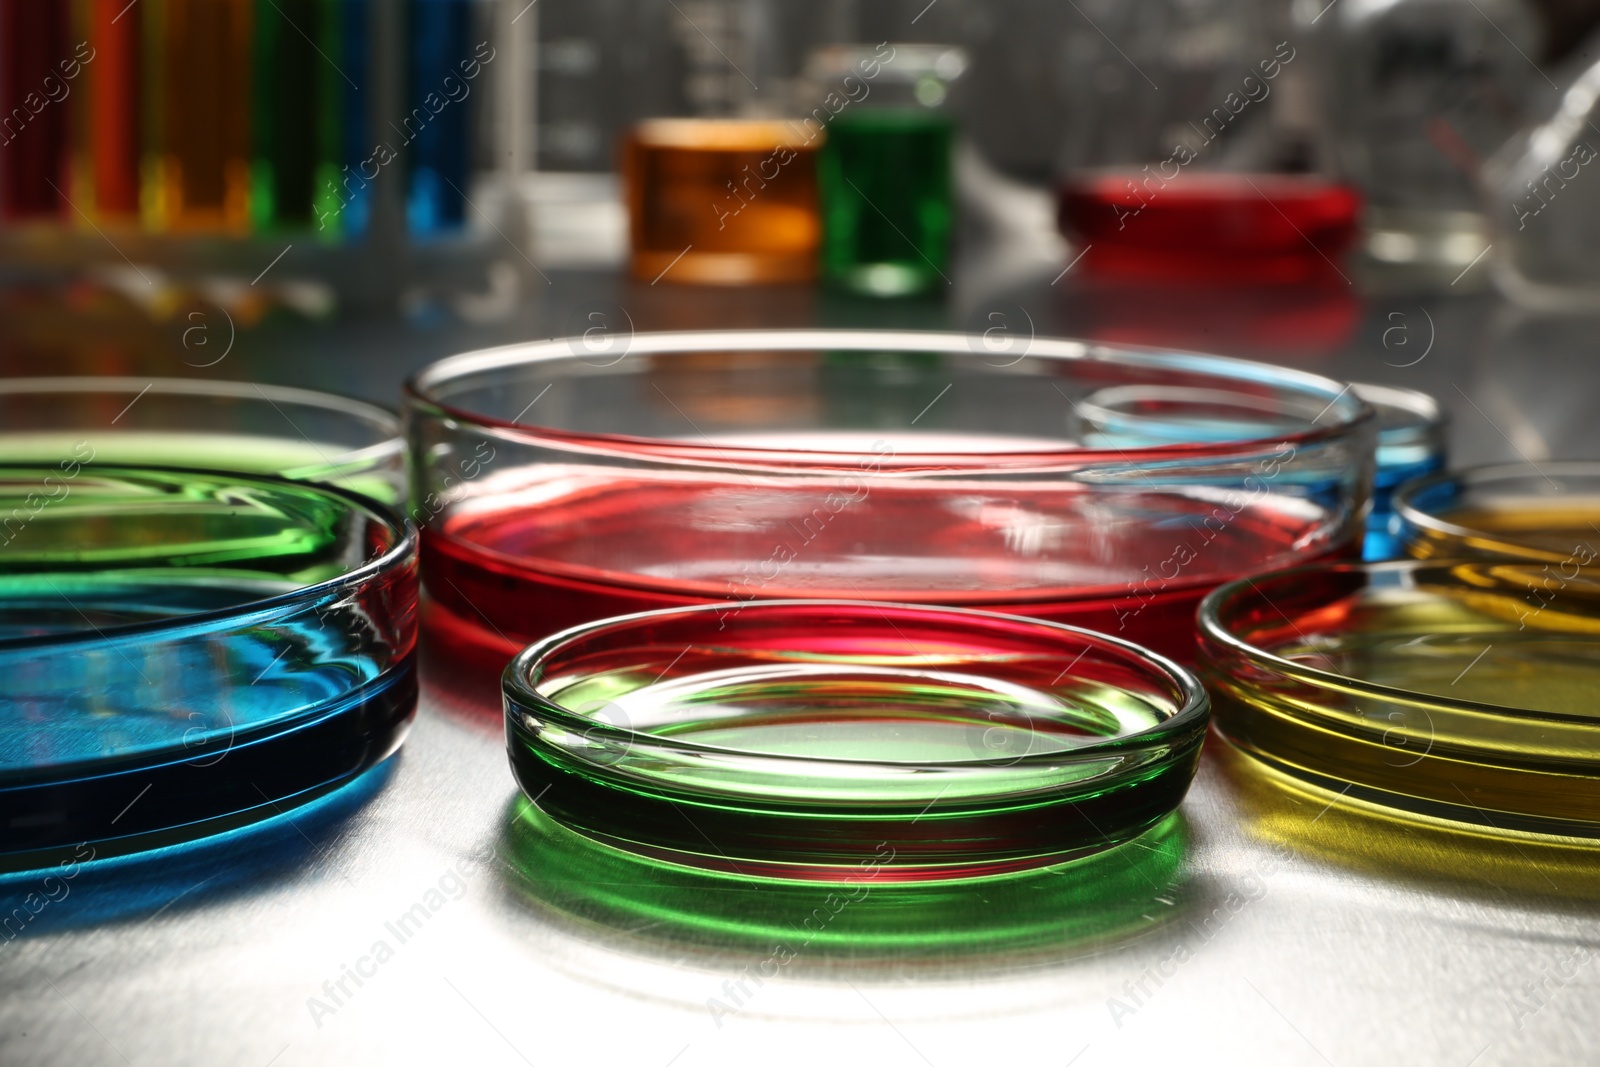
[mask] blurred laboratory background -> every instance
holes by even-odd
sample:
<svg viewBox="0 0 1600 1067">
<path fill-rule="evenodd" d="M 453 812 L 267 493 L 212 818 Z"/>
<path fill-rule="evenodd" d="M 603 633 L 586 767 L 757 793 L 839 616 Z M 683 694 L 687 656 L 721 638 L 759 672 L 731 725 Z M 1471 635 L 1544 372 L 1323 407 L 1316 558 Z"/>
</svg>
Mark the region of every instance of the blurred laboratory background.
<svg viewBox="0 0 1600 1067">
<path fill-rule="evenodd" d="M 0 374 L 154 374 L 243 378 L 341 391 L 392 406 L 405 375 L 452 350 L 567 334 L 609 352 L 643 330 L 820 325 L 968 330 L 995 359 L 1020 358 L 1033 336 L 1061 335 L 1235 354 L 1434 393 L 1451 409 L 1458 462 L 1592 454 L 1600 445 L 1582 378 L 1600 308 L 1600 62 L 1597 0 L 393 0 L 0 0 Z"/>
</svg>

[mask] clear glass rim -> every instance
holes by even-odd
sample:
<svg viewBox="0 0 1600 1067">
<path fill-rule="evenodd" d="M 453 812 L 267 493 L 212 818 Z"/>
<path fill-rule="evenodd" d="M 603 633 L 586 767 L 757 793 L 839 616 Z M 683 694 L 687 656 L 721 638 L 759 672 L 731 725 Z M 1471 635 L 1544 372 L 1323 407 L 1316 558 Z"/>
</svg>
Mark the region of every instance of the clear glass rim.
<svg viewBox="0 0 1600 1067">
<path fill-rule="evenodd" d="M 1452 712 L 1462 712 L 1521 723 L 1555 722 L 1600 729 L 1593 717 L 1563 714 L 1462 699 L 1454 699 L 1376 683 L 1292 661 L 1241 638 L 1222 621 L 1222 614 L 1253 598 L 1295 625 L 1257 585 L 1258 581 L 1284 582 L 1306 580 L 1329 574 L 1403 574 L 1424 571 L 1448 572 L 1463 566 L 1484 566 L 1486 561 L 1395 560 L 1379 562 L 1322 563 L 1284 569 L 1229 582 L 1212 591 L 1202 600 L 1196 615 L 1199 635 L 1278 675 L 1322 689 L 1342 691 L 1358 697 Z M 1334 720 L 1317 710 L 1311 713 L 1318 723 L 1333 724 Z M 1506 566 L 1529 566 L 1533 564 L 1507 561 Z"/>
<path fill-rule="evenodd" d="M 352 419 L 371 428 L 380 440 L 345 452 L 327 462 L 337 465 L 365 459 L 378 460 L 405 453 L 404 429 L 397 415 L 379 405 L 338 394 L 296 387 L 242 381 L 160 377 L 74 375 L 0 378 L 0 397 L 36 394 L 85 395 L 100 393 L 155 394 L 168 397 L 189 397 L 201 400 L 241 400 L 317 408 Z M 172 432 L 184 433 L 180 426 Z"/>
<path fill-rule="evenodd" d="M 95 465 L 92 472 L 135 480 L 167 477 L 200 478 L 222 482 L 252 484 L 276 493 L 287 488 L 297 494 L 316 493 L 339 501 L 347 508 L 381 524 L 394 538 L 390 548 L 343 574 L 316 583 L 229 607 L 150 621 L 107 625 L 94 630 L 18 638 L 0 638 L 0 652 L 61 649 L 119 639 L 158 639 L 190 629 L 241 623 L 253 616 L 272 614 L 331 595 L 360 589 L 373 580 L 405 567 L 416 555 L 417 528 L 387 506 L 362 495 L 331 485 L 293 480 L 270 475 L 242 475 L 221 471 L 176 467 Z M 40 477 L 59 473 L 54 467 L 0 463 L 0 479 L 36 472 Z M 0 573 L 5 573 L 4 557 L 0 555 Z"/>
<path fill-rule="evenodd" d="M 1427 423 L 1426 431 L 1437 432 L 1449 423 L 1449 414 L 1432 394 L 1422 391 L 1405 387 L 1359 382 L 1352 382 L 1351 390 L 1371 406 L 1384 405 L 1414 414 Z M 1406 428 L 1406 432 L 1415 432 L 1424 428 Z"/>
<path fill-rule="evenodd" d="M 1270 437 L 1216 442 L 1181 442 L 1124 449 L 1067 447 L 967 453 L 897 451 L 884 465 L 898 468 L 937 460 L 947 466 L 954 460 L 977 469 L 996 464 L 1082 467 L 1092 465 L 1124 466 L 1171 460 L 1226 461 L 1257 455 L 1265 444 L 1309 445 L 1344 437 L 1377 420 L 1377 415 L 1348 384 L 1309 372 L 1246 360 L 1180 350 L 1098 343 L 1064 338 L 1034 338 L 1022 358 L 1122 362 L 1216 376 L 1219 384 L 1255 380 L 1328 402 L 1312 428 Z M 451 403 L 440 395 L 449 384 L 483 372 L 560 362 L 591 363 L 579 354 L 583 340 L 574 336 L 459 353 L 431 364 L 409 378 L 403 389 L 405 407 L 524 443 L 560 444 L 602 454 L 649 460 L 669 451 L 673 458 L 695 458 L 711 466 L 736 469 L 795 468 L 794 456 L 814 457 L 819 469 L 860 458 L 856 451 L 749 446 L 562 430 L 493 417 Z M 985 363 L 968 334 L 941 332 L 796 329 L 635 333 L 618 362 L 634 355 L 811 350 L 921 352 L 966 356 Z M 1317 421 L 1335 410 L 1348 416 L 1324 426 Z"/>
<path fill-rule="evenodd" d="M 1600 461 L 1582 460 L 1555 460 L 1539 464 L 1525 463 L 1494 464 L 1432 474 L 1410 480 L 1397 487 L 1392 498 L 1393 510 L 1405 524 L 1454 539 L 1497 543 L 1514 550 L 1535 551 L 1500 534 L 1459 525 L 1421 507 L 1415 502 L 1417 497 L 1448 484 L 1477 487 L 1502 479 L 1521 478 L 1544 479 L 1561 475 L 1593 478 L 1600 482 Z M 1533 562 L 1514 551 L 1508 553 L 1508 562 L 1518 559 Z"/>
<path fill-rule="evenodd" d="M 516 708 L 530 708 L 566 727 L 591 736 L 602 736 L 629 746 L 711 757 L 735 756 L 753 763 L 797 763 L 902 772 L 909 767 L 935 767 L 948 770 L 989 770 L 1090 761 L 1104 758 L 1109 751 L 1157 741 L 1205 722 L 1210 710 L 1209 696 L 1195 674 L 1170 659 L 1131 642 L 1094 631 L 1040 619 L 969 609 L 862 600 L 818 599 L 791 599 L 712 603 L 626 614 L 575 626 L 534 643 L 517 654 L 501 676 L 508 721 Z M 798 609 L 835 608 L 880 612 L 888 609 L 932 616 L 953 615 L 979 622 L 1018 624 L 1098 646 L 1151 677 L 1159 679 L 1182 696 L 1178 709 L 1151 727 L 1064 752 L 1034 753 L 1016 757 L 911 762 L 776 754 L 663 737 L 598 720 L 570 711 L 536 692 L 531 678 L 552 658 L 581 641 L 605 631 L 623 631 L 675 618 L 712 616 L 728 611 L 732 604 L 741 615 Z"/>
</svg>

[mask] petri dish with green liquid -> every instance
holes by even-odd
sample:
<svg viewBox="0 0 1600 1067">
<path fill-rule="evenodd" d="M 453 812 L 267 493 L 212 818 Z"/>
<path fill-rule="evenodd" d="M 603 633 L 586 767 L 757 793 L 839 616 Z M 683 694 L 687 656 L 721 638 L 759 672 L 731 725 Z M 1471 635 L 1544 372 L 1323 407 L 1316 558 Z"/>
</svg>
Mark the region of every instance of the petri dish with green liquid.
<svg viewBox="0 0 1600 1067">
<path fill-rule="evenodd" d="M 508 666 L 503 681 L 510 760 L 521 789 L 550 817 L 604 844 L 682 866 L 793 881 L 906 883 L 1004 875 L 1081 858 L 1136 838 L 1175 811 L 1192 780 L 1209 713 L 1206 695 L 1188 671 L 1142 648 L 1092 631 L 984 612 L 863 602 L 810 600 L 736 602 L 640 613 L 573 628 L 528 648 Z"/>
<path fill-rule="evenodd" d="M 94 465 L 165 466 L 281 476 L 292 480 L 332 484 L 392 506 L 403 502 L 406 492 L 406 451 L 397 417 L 381 408 L 349 398 L 303 389 L 243 382 L 152 378 L 83 376 L 0 380 L 0 463 L 56 464 L 65 460 Z"/>
</svg>

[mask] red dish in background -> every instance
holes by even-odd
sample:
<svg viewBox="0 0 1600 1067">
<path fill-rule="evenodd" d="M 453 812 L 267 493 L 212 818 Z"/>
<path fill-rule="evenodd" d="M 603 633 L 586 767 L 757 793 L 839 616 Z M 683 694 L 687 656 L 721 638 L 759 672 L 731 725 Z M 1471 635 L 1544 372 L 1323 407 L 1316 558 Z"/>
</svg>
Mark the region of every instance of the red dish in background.
<svg viewBox="0 0 1600 1067">
<path fill-rule="evenodd" d="M 1357 238 L 1361 197 L 1348 186 L 1320 177 L 1277 174 L 1182 172 L 1167 181 L 1149 167 L 1142 170 L 1092 171 L 1066 178 L 1059 189 L 1059 223 L 1064 234 L 1087 247 L 1083 263 L 1095 272 L 1153 279 L 1210 279 L 1229 282 L 1297 282 L 1339 273 L 1338 260 Z"/>
</svg>

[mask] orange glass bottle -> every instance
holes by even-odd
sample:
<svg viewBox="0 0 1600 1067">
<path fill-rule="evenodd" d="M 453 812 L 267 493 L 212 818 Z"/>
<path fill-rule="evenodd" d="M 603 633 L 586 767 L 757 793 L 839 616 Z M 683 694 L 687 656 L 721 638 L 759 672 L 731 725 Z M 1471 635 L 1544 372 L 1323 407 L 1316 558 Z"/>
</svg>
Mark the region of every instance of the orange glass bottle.
<svg viewBox="0 0 1600 1067">
<path fill-rule="evenodd" d="M 776 121 L 705 119 L 656 119 L 638 124 L 624 140 L 622 169 L 629 202 L 632 274 L 642 281 L 733 285 L 809 281 L 815 277 L 820 230 L 815 165 L 815 132 L 809 142 L 804 128 Z"/>
</svg>

